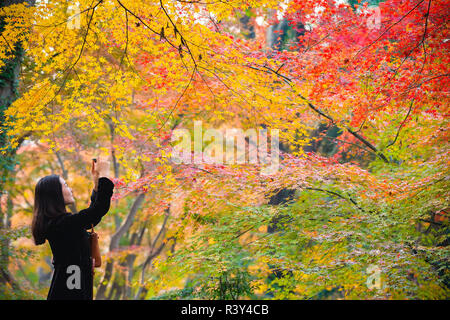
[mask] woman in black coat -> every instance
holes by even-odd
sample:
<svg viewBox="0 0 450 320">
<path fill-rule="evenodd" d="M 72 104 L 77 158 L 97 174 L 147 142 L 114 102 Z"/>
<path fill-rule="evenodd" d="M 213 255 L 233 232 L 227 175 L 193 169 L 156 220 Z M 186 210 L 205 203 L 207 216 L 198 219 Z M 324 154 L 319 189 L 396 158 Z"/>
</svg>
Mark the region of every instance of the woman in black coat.
<svg viewBox="0 0 450 320">
<path fill-rule="evenodd" d="M 54 270 L 50 288 L 47 299 L 52 300 L 60 299 L 69 300 L 93 300 L 93 266 L 88 230 L 99 223 L 110 207 L 110 200 L 113 193 L 114 183 L 108 178 L 109 166 L 109 161 L 100 161 L 92 163 L 92 172 L 95 186 L 92 192 L 90 206 L 74 214 L 67 212 L 65 206 L 74 203 L 72 192 L 62 177 L 55 175 L 50 175 L 40 179 L 35 188 L 35 194 L 34 213 L 32 225 L 32 232 L 36 245 L 42 244 L 48 239 L 53 255 Z"/>
</svg>

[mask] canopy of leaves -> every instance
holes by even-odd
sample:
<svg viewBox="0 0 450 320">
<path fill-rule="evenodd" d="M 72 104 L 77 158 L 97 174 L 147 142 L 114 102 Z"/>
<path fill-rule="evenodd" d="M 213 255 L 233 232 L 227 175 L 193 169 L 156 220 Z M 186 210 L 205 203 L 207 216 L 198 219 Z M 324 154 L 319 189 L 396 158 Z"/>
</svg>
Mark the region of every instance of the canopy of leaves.
<svg viewBox="0 0 450 320">
<path fill-rule="evenodd" d="M 94 153 L 113 158 L 115 190 L 113 209 L 103 220 L 100 233 L 107 265 L 95 279 L 97 298 L 126 298 L 311 299 L 334 298 L 359 299 L 441 299 L 449 297 L 448 245 L 449 159 L 448 131 L 449 79 L 448 2 L 441 0 L 390 0 L 370 3 L 316 0 L 208 1 L 80 0 L 76 10 L 64 1 L 39 1 L 33 6 L 21 4 L 1 8 L 0 15 L 7 22 L 0 38 L 0 66 L 4 68 L 19 44 L 24 50 L 18 99 L 4 111 L 5 119 L 1 126 L 10 141 L 3 149 L 19 147 L 16 183 L 9 187 L 15 203 L 12 230 L 31 220 L 33 188 L 38 178 L 53 172 L 66 174 L 75 191 L 87 200 L 90 188 L 87 164 Z M 199 119 L 206 128 L 279 129 L 281 147 L 279 169 L 272 175 L 261 174 L 262 164 L 242 164 L 172 163 L 172 135 L 175 129 L 187 129 L 194 138 L 194 122 Z M 51 254 L 50 249 L 31 246 L 29 237 L 18 237 L 13 246 L 19 264 L 10 267 L 39 298 L 45 296 L 45 282 L 38 284 L 37 270 L 29 260 L 39 261 L 41 270 L 49 270 L 43 259 Z M 382 285 L 375 289 L 368 284 L 369 266 L 378 267 Z M 206 142 L 194 150 L 206 156 Z M 32 258 L 19 254 L 21 249 L 36 255 Z M 31 136 L 21 145 L 24 134 Z"/>
</svg>

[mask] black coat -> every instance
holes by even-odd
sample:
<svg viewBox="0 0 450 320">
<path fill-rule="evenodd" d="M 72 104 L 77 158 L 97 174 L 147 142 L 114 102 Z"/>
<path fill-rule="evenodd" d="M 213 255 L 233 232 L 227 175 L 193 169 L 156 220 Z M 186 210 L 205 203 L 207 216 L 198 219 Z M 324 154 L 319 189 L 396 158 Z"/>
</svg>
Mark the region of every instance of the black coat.
<svg viewBox="0 0 450 320">
<path fill-rule="evenodd" d="M 75 214 L 66 214 L 58 217 L 49 222 L 46 233 L 46 237 L 49 242 L 53 255 L 53 260 L 54 270 L 50 288 L 47 299 L 52 300 L 62 299 L 65 300 L 93 300 L 93 286 L 92 261 L 89 239 L 89 235 L 86 230 L 91 228 L 91 224 L 95 226 L 100 222 L 102 217 L 107 213 L 110 207 L 110 201 L 113 193 L 114 185 L 112 181 L 105 177 L 100 177 L 98 183 L 98 191 L 93 190 L 91 196 L 91 202 L 89 207 L 80 211 Z"/>
</svg>

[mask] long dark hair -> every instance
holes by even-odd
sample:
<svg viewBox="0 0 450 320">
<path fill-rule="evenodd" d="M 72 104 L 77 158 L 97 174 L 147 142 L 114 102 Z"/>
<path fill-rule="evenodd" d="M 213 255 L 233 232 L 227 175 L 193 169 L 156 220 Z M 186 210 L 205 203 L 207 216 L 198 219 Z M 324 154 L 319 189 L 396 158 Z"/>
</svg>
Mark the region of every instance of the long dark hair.
<svg viewBox="0 0 450 320">
<path fill-rule="evenodd" d="M 44 243 L 46 239 L 46 229 L 48 224 L 52 219 L 64 214 L 67 214 L 59 175 L 53 174 L 41 178 L 37 183 L 35 187 L 35 193 L 33 214 L 32 227 L 32 233 L 36 246 Z"/>
</svg>

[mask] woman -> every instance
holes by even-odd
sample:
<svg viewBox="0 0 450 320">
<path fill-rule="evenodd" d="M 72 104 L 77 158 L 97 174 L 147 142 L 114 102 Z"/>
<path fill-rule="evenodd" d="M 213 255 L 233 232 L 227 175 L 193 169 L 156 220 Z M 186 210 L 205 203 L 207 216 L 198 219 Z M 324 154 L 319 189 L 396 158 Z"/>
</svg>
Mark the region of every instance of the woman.
<svg viewBox="0 0 450 320">
<path fill-rule="evenodd" d="M 110 208 L 110 200 L 113 193 L 114 184 L 108 177 L 110 162 L 98 160 L 98 162 L 93 161 L 91 172 L 93 176 L 95 186 L 92 192 L 90 206 L 73 215 L 67 211 L 65 206 L 74 203 L 72 192 L 62 177 L 55 175 L 50 175 L 40 179 L 35 188 L 34 215 L 32 225 L 32 235 L 37 246 L 48 240 L 53 254 L 54 271 L 47 300 L 64 299 L 93 300 L 93 269 L 89 238 L 89 233 L 85 230 L 97 225 Z"/>
</svg>

